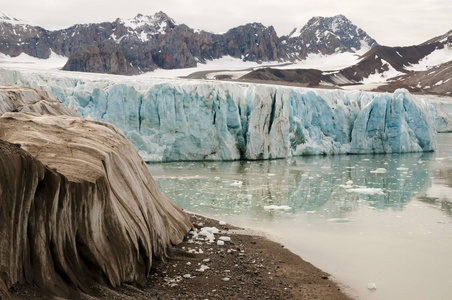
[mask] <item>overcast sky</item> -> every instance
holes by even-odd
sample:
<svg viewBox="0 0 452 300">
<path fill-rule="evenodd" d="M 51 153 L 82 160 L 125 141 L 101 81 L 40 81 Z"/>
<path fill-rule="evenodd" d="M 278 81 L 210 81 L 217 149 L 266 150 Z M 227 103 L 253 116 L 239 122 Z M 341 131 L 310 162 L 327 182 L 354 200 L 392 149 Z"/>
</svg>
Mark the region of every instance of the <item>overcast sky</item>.
<svg viewBox="0 0 452 300">
<path fill-rule="evenodd" d="M 114 21 L 117 17 L 130 18 L 139 13 L 146 14 L 153 14 L 162 10 L 179 23 L 184 23 L 193 28 L 202 29 L 207 31 L 224 32 L 233 27 L 252 22 L 259 22 L 267 26 L 273 25 L 279 36 L 288 34 L 295 27 L 302 27 L 312 16 L 331 16 L 342 14 L 349 18 L 354 24 L 360 27 L 381 44 L 392 46 L 402 46 L 418 44 L 436 36 L 443 34 L 452 29 L 452 0 L 265 0 L 254 1 L 240 0 L 226 0 L 220 1 L 208 0 L 70 0 L 0 0 L 0 8 L 2 12 L 41 26 L 68 26 L 78 23 L 89 23 L 107 21 Z"/>
</svg>

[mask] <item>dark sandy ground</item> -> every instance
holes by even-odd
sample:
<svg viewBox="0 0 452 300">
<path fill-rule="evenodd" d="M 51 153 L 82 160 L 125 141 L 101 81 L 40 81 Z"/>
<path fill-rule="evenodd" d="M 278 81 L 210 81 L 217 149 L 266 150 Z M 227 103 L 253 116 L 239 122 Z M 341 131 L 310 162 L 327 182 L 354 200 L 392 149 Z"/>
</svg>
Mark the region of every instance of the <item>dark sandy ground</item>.
<svg viewBox="0 0 452 300">
<path fill-rule="evenodd" d="M 199 216 L 191 215 L 192 221 L 195 227 L 193 232 L 187 235 L 184 242 L 172 249 L 169 257 L 164 261 L 154 262 L 153 269 L 145 286 L 141 287 L 125 285 L 117 289 L 110 289 L 99 286 L 93 286 L 93 295 L 80 295 L 77 299 L 216 299 L 321 299 L 330 300 L 351 298 L 342 292 L 338 285 L 330 279 L 328 274 L 308 263 L 279 244 L 268 240 L 261 235 L 254 234 L 250 235 L 248 231 L 227 225 L 221 227 L 218 221 Z M 35 288 L 28 286 L 15 286 L 10 289 L 12 299 L 53 299 L 40 294 Z M 221 231 L 215 235 L 215 241 L 210 243 L 200 236 L 192 235 L 200 232 L 201 227 L 216 227 Z M 222 246 L 216 244 L 219 236 L 230 237 L 231 241 L 226 241 Z"/>
</svg>

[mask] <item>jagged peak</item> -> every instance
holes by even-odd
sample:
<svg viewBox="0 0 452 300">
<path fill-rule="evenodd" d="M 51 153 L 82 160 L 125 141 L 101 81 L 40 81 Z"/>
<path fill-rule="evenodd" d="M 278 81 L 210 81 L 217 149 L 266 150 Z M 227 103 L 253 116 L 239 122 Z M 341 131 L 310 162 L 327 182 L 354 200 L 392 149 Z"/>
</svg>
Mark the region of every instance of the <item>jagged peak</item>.
<svg viewBox="0 0 452 300">
<path fill-rule="evenodd" d="M 25 21 L 18 18 L 16 18 L 10 15 L 8 15 L 2 12 L 0 12 L 0 22 L 5 23 L 9 23 L 15 25 L 29 25 L 29 23 Z"/>
<path fill-rule="evenodd" d="M 165 13 L 160 11 L 152 15 L 145 15 L 138 13 L 135 17 L 128 19 L 118 19 L 118 21 L 123 24 L 127 27 L 134 29 L 146 27 L 150 27 L 154 28 L 157 32 L 164 33 L 169 25 L 169 27 L 173 27 L 178 24 Z"/>
</svg>

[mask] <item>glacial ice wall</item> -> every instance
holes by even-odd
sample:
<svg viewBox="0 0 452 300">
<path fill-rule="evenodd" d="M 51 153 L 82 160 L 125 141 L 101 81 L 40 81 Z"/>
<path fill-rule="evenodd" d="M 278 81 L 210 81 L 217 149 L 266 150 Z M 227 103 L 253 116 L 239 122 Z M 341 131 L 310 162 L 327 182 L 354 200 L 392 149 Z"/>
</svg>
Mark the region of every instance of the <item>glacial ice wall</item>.
<svg viewBox="0 0 452 300">
<path fill-rule="evenodd" d="M 393 153 L 433 151 L 435 147 L 434 109 L 425 101 L 414 97 L 405 90 L 398 90 L 393 94 L 380 94 L 357 91 L 321 90 L 265 85 L 179 80 L 148 80 L 137 77 L 94 77 L 90 79 L 69 73 L 65 74 L 23 73 L 7 70 L 0 70 L 0 83 L 21 85 L 48 90 L 67 106 L 76 108 L 83 117 L 112 123 L 119 127 L 132 142 L 146 161 L 269 159 L 305 155 L 360 153 Z"/>
</svg>

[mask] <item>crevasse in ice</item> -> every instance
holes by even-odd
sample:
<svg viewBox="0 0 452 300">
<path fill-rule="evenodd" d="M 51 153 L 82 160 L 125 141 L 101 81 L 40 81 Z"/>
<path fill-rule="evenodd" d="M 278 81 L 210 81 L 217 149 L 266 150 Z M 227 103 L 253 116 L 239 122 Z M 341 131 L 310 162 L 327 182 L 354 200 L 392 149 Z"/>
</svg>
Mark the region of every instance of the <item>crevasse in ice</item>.
<svg viewBox="0 0 452 300">
<path fill-rule="evenodd" d="M 179 80 L 105 80 L 77 77 L 36 74 L 2 70 L 0 74 L 0 82 L 4 84 L 16 84 L 45 89 L 51 92 L 62 102 L 71 107 L 75 107 L 83 117 L 112 123 L 119 127 L 132 142 L 146 161 L 207 160 L 268 159 L 304 155 L 359 153 L 396 153 L 430 151 L 435 150 L 435 129 L 433 108 L 426 101 L 416 98 L 405 90 L 398 90 L 393 94 L 379 94 L 357 91 L 323 90 L 265 85 Z"/>
</svg>

